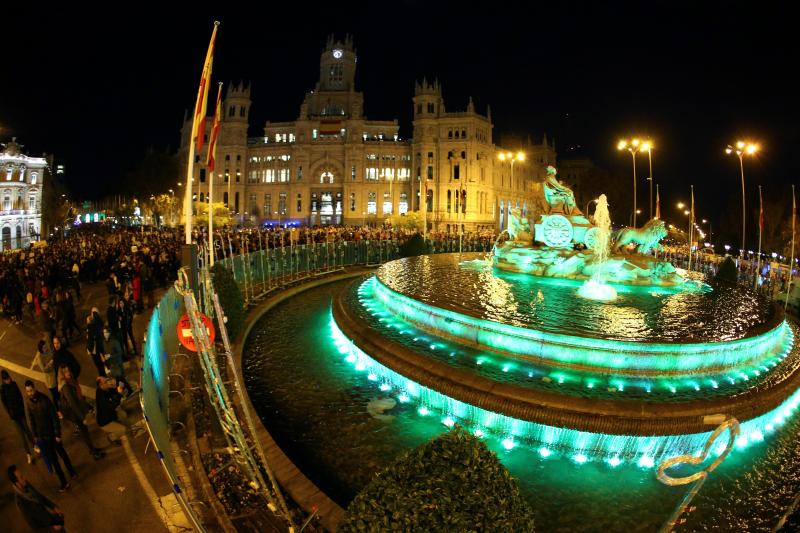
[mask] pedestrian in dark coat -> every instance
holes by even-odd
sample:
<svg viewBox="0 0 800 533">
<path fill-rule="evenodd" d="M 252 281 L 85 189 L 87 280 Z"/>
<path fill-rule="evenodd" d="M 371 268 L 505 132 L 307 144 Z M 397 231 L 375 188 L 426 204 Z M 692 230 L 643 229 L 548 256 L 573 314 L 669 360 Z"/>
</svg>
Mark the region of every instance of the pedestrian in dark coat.
<svg viewBox="0 0 800 533">
<path fill-rule="evenodd" d="M 59 456 L 63 461 L 65 466 L 72 477 L 77 475 L 67 454 L 62 444 L 60 423 L 53 405 L 46 395 L 36 390 L 32 380 L 26 380 L 25 385 L 29 420 L 34 439 L 38 446 L 44 459 L 55 471 L 61 483 L 60 491 L 66 491 L 70 486 L 66 479 L 59 463 Z"/>
<path fill-rule="evenodd" d="M 15 503 L 31 529 L 38 532 L 50 527 L 52 531 L 62 531 L 64 524 L 64 513 L 50 500 L 33 487 L 24 477 L 20 471 L 15 465 L 11 465 L 7 471 L 8 477 L 12 484 L 15 492 Z"/>
<path fill-rule="evenodd" d="M 1 370 L 0 375 L 2 382 L 0 386 L 0 399 L 6 411 L 11 419 L 19 434 L 27 454 L 28 461 L 29 465 L 33 460 L 31 453 L 31 449 L 34 444 L 33 436 L 25 418 L 24 400 L 17 384 L 6 370 Z"/>
</svg>

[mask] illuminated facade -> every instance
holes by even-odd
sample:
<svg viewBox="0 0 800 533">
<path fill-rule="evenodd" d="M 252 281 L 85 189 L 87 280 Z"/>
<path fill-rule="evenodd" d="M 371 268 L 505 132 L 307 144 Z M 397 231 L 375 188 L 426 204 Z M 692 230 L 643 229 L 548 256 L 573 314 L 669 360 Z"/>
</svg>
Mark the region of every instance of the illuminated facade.
<svg viewBox="0 0 800 533">
<path fill-rule="evenodd" d="M 22 248 L 28 245 L 31 241 L 38 240 L 41 229 L 41 210 L 44 175 L 47 169 L 47 160 L 43 157 L 30 157 L 21 153 L 21 147 L 14 138 L 4 145 L 0 153 L 0 248 L 4 250 Z"/>
<path fill-rule="evenodd" d="M 266 123 L 263 137 L 247 138 L 251 88 L 243 84 L 227 87 L 213 185 L 213 200 L 226 202 L 242 219 L 254 222 L 295 222 L 303 224 L 379 224 L 392 215 L 403 215 L 426 206 L 429 229 L 453 233 L 463 224 L 465 230 L 504 228 L 510 206 L 532 211 L 530 182 L 540 181 L 548 164 L 555 164 L 555 149 L 546 143 L 507 150 L 493 144 L 491 113 L 479 114 L 470 100 L 464 112 L 446 112 L 439 82 L 416 84 L 414 96 L 413 140 L 400 139 L 398 120 L 371 120 L 364 116 L 364 94 L 355 90 L 356 53 L 349 37 L 343 43 L 330 38 L 320 57 L 320 77 L 313 91 L 307 92 L 295 122 Z M 205 167 L 205 152 L 195 157 L 194 186 L 198 199 L 206 202 L 210 178 Z M 181 153 L 186 156 L 192 120 L 186 118 L 182 131 Z M 500 161 L 498 154 L 520 151 L 525 151 L 525 161 Z"/>
</svg>

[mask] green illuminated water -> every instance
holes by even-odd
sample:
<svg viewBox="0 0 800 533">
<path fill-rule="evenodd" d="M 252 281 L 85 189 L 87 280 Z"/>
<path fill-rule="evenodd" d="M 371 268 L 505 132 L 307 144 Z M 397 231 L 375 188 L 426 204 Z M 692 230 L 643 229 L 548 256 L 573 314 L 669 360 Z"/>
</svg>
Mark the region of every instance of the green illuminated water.
<svg viewBox="0 0 800 533">
<path fill-rule="evenodd" d="M 547 332 L 625 341 L 670 342 L 696 343 L 739 339 L 746 336 L 751 329 L 767 321 L 772 315 L 772 309 L 768 302 L 753 293 L 734 286 L 715 286 L 713 291 L 706 285 L 693 281 L 680 288 L 660 288 L 624 285 L 615 286 L 619 297 L 613 302 L 590 301 L 576 296 L 582 281 L 538 277 L 499 270 L 480 260 L 483 253 L 429 255 L 398 260 L 387 263 L 378 269 L 377 276 L 390 289 L 431 306 L 438 307 L 500 323 Z"/>
<path fill-rule="evenodd" d="M 379 419 L 367 412 L 371 401 L 388 397 L 362 373 L 355 372 L 330 340 L 330 300 L 346 282 L 317 288 L 285 302 L 265 315 L 248 339 L 243 360 L 248 391 L 261 418 L 280 446 L 316 484 L 344 506 L 367 483 L 373 473 L 389 463 L 398 454 L 445 430 L 440 417 L 420 415 L 414 402 L 400 403 L 381 414 L 394 417 Z M 487 442 L 517 479 L 536 512 L 541 531 L 651 531 L 658 528 L 683 495 L 683 489 L 662 486 L 655 478 L 654 472 L 628 465 L 612 468 L 598 459 L 579 466 L 567 456 L 557 453 L 545 459 L 535 450 L 521 445 L 507 452 L 497 438 L 487 437 Z M 758 531 L 769 529 L 800 487 L 800 468 L 795 459 L 800 449 L 797 420 L 792 420 L 767 440 L 731 455 L 713 475 L 696 501 L 698 508 L 691 516 L 688 530 Z"/>
</svg>

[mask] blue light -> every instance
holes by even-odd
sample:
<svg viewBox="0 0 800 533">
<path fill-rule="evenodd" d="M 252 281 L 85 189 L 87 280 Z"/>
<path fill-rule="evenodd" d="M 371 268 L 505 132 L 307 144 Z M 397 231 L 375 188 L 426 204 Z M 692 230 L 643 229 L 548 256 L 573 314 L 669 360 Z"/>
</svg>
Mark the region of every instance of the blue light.
<svg viewBox="0 0 800 533">
<path fill-rule="evenodd" d="M 612 456 L 614 457 L 609 458 L 607 462 L 612 467 L 614 467 L 618 466 L 622 463 L 621 459 L 617 456 Z"/>
<path fill-rule="evenodd" d="M 650 456 L 646 455 L 643 455 L 639 460 L 637 463 L 639 467 L 644 468 L 652 468 L 654 465 L 654 458 Z"/>
<path fill-rule="evenodd" d="M 573 456 L 574 463 L 575 462 L 579 464 L 583 464 L 587 462 L 588 461 L 588 457 L 584 454 L 583 453 L 579 453 Z"/>
<path fill-rule="evenodd" d="M 383 384 L 381 384 L 380 389 L 382 391 L 388 391 L 392 388 L 391 387 L 389 384 L 385 383 Z"/>
<path fill-rule="evenodd" d="M 418 413 L 423 416 L 427 416 L 430 412 L 427 407 L 424 406 L 418 409 Z"/>
<path fill-rule="evenodd" d="M 539 453 L 542 458 L 546 458 L 548 457 L 553 453 L 547 448 L 543 447 L 539 449 Z"/>
<path fill-rule="evenodd" d="M 512 450 L 515 446 L 515 445 L 514 441 L 510 438 L 505 438 L 502 442 L 503 447 L 507 450 Z"/>
</svg>

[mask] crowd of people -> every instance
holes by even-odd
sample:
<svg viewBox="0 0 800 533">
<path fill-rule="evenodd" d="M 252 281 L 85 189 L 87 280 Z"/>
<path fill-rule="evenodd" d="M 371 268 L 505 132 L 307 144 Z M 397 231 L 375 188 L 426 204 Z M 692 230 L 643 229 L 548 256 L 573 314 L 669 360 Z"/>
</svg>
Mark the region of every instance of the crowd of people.
<svg viewBox="0 0 800 533">
<path fill-rule="evenodd" d="M 133 326 L 134 315 L 154 305 L 154 289 L 172 281 L 179 264 L 180 243 L 177 235 L 166 233 L 143 234 L 135 231 L 95 229 L 91 231 L 74 231 L 69 237 L 26 250 L 6 252 L 0 255 L 0 308 L 4 317 L 33 336 L 35 344 L 30 367 L 42 373 L 48 394 L 38 389 L 32 380 L 26 380 L 21 388 L 6 369 L 0 372 L 0 398 L 30 465 L 40 459 L 49 473 L 58 477 L 60 492 L 70 489 L 70 479 L 79 475 L 63 443 L 62 426 L 68 423 L 94 460 L 101 460 L 106 454 L 93 440 L 88 425 L 96 422 L 111 445 L 121 445 L 120 438 L 133 428 L 140 431 L 140 425 L 127 423 L 126 399 L 134 399 L 137 391 L 127 378 L 125 363 L 137 357 L 139 348 Z M 16 503 L 32 528 L 47 527 L 57 530 L 63 528 L 63 513 L 27 481 L 20 467 L 13 465 L 6 471 L 14 488 Z M 87 398 L 78 380 L 84 370 L 72 351 L 83 344 L 93 364 L 95 399 Z M 82 296 L 81 287 L 84 283 L 97 284 L 104 294 L 105 310 L 94 307 L 83 316 L 79 314 Z"/>
</svg>

